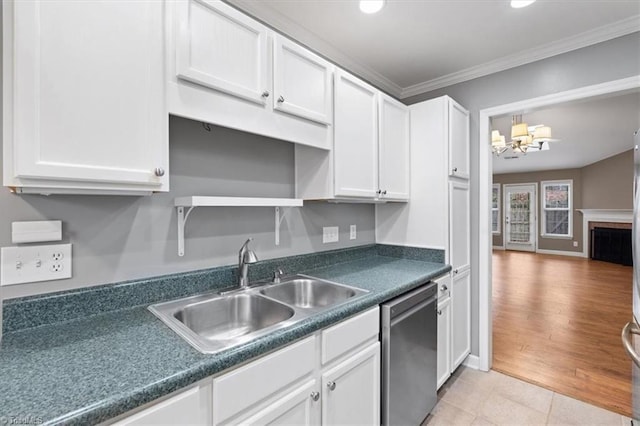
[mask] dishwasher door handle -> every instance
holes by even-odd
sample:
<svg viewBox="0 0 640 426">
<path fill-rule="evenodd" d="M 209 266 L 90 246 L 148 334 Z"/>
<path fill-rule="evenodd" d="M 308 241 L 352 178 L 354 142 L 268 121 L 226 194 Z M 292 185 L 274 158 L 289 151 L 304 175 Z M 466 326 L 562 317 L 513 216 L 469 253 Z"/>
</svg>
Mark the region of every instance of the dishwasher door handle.
<svg viewBox="0 0 640 426">
<path fill-rule="evenodd" d="M 632 334 L 640 335 L 640 327 L 633 321 L 626 323 L 623 329 L 621 337 L 622 337 L 623 346 L 628 355 L 639 368 L 640 366 L 640 357 L 633 347 L 633 339 Z"/>
</svg>

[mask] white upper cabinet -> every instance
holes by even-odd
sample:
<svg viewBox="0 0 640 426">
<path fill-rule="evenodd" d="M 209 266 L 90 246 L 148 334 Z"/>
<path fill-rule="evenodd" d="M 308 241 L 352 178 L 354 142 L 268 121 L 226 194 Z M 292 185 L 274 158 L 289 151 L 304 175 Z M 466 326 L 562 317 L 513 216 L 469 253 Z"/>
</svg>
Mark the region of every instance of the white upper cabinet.
<svg viewBox="0 0 640 426">
<path fill-rule="evenodd" d="M 469 179 L 470 173 L 469 152 L 470 148 L 469 129 L 469 112 L 455 102 L 451 100 L 448 105 L 449 111 L 449 176 L 465 179 Z"/>
<path fill-rule="evenodd" d="M 18 192 L 57 193 L 149 193 L 153 191 L 168 191 L 168 116 L 165 103 L 164 55 L 165 43 L 165 6 L 163 2 L 35 1 L 8 1 L 3 3 L 4 147 L 4 185 L 15 187 Z"/>
<path fill-rule="evenodd" d="M 377 118 L 377 90 L 342 70 L 336 70 L 335 83 L 334 150 L 335 184 L 335 196 L 376 198 L 378 189 L 378 141 Z"/>
<path fill-rule="evenodd" d="M 407 106 L 382 93 L 379 93 L 379 181 L 380 199 L 408 200 L 410 187 L 410 151 L 409 110 Z"/>
<path fill-rule="evenodd" d="M 279 35 L 274 35 L 274 60 L 273 103 L 274 109 L 324 124 L 331 124 L 333 110 L 332 83 L 333 65 L 307 50 Z"/>
<path fill-rule="evenodd" d="M 332 89 L 333 65 L 294 42 L 279 35 L 257 21 L 219 0 L 182 0 L 167 2 L 169 30 L 166 67 L 168 71 L 167 94 L 169 112 L 175 115 L 325 150 L 331 149 L 333 138 L 332 116 L 333 94 Z"/>
<path fill-rule="evenodd" d="M 217 90 L 260 104 L 265 104 L 269 95 L 267 51 L 267 28 L 233 8 L 219 1 L 205 0 L 188 0 L 177 3 L 176 10 L 178 22 L 176 48 L 177 74 L 179 78 Z"/>
</svg>

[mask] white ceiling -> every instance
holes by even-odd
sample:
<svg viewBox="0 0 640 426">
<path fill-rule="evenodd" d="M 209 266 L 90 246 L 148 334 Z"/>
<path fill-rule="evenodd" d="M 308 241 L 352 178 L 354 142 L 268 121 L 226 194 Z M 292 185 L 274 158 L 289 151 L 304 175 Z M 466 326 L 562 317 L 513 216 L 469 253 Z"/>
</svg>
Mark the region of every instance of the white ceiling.
<svg viewBox="0 0 640 426">
<path fill-rule="evenodd" d="M 510 8 L 509 0 L 388 0 L 381 12 L 371 15 L 360 13 L 357 0 L 227 0 L 230 2 L 354 72 L 391 94 L 401 98 L 492 73 L 640 30 L 640 0 L 583 0 L 579 1 L 539 0 L 531 6 L 521 9 Z"/>
<path fill-rule="evenodd" d="M 633 145 L 633 133 L 640 128 L 640 92 L 635 92 L 611 97 L 605 97 L 552 107 L 522 114 L 522 121 L 530 125 L 543 124 L 552 127 L 553 139 L 560 139 L 560 142 L 551 142 L 549 151 L 531 152 L 524 155 L 520 154 L 517 159 L 506 159 L 513 156 L 511 149 L 497 157 L 493 156 L 493 174 L 574 168 L 579 168 L 631 149 Z M 498 130 L 509 140 L 510 136 L 511 116 L 492 118 L 492 129 Z"/>
</svg>

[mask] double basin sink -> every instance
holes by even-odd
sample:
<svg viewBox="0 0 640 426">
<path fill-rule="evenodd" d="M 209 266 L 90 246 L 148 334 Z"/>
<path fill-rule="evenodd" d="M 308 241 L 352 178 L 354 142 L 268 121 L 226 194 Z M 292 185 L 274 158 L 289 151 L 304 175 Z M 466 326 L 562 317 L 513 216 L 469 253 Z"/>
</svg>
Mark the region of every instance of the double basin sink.
<svg viewBox="0 0 640 426">
<path fill-rule="evenodd" d="M 150 306 L 149 310 L 179 335 L 198 350 L 204 353 L 215 353 L 232 348 L 264 335 L 299 322 L 312 315 L 329 309 L 355 297 L 365 294 L 366 290 L 335 283 L 303 275 L 294 275 L 280 279 L 280 283 L 265 283 L 261 285 L 222 294 L 218 293 L 209 293 L 157 304 Z"/>
</svg>

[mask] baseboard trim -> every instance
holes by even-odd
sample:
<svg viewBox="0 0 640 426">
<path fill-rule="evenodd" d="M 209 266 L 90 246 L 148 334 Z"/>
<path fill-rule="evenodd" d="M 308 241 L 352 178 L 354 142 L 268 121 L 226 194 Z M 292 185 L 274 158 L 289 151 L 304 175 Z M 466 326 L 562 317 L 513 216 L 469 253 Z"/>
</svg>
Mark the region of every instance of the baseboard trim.
<svg viewBox="0 0 640 426">
<path fill-rule="evenodd" d="M 557 255 L 563 256 L 582 257 L 586 257 L 582 252 L 562 251 L 556 250 L 538 249 L 537 248 L 536 253 L 542 254 Z"/>
<path fill-rule="evenodd" d="M 477 370 L 481 369 L 480 368 L 479 365 L 480 367 L 479 357 L 471 354 L 467 356 L 467 357 L 463 363 L 464 366 Z"/>
<path fill-rule="evenodd" d="M 500 250 L 504 251 L 505 249 L 505 247 L 503 246 L 493 246 L 493 248 L 492 246 L 493 250 Z"/>
</svg>

